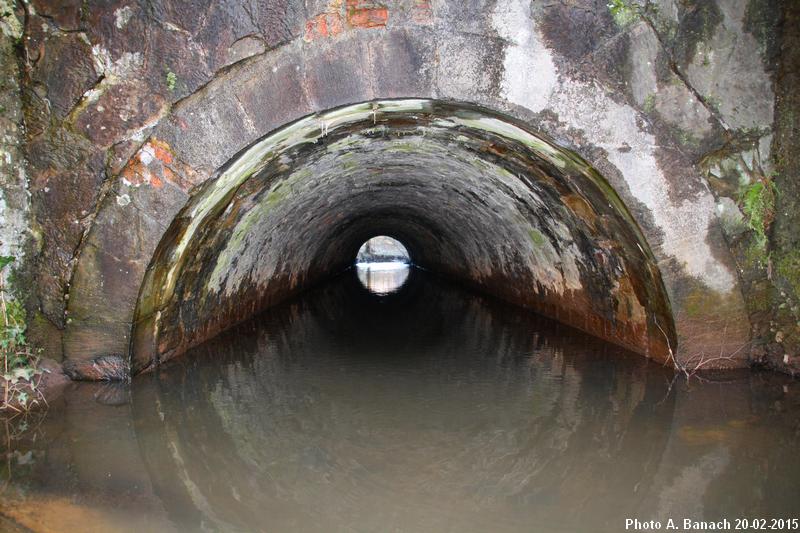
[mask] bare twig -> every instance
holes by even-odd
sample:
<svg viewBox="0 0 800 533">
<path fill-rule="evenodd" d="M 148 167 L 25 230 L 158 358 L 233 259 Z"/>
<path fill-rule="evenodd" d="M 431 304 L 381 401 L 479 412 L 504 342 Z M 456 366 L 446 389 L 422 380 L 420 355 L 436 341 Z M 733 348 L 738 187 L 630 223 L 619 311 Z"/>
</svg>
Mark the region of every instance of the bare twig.
<svg viewBox="0 0 800 533">
<path fill-rule="evenodd" d="M 665 365 L 671 362 L 674 369 L 685 376 L 687 381 L 693 377 L 703 379 L 696 375 L 701 370 L 709 364 L 724 361 L 732 362 L 736 360 L 736 355 L 746 347 L 747 343 L 743 344 L 733 352 L 727 355 L 722 355 L 724 350 L 724 346 L 720 345 L 719 355 L 711 358 L 707 358 L 704 352 L 691 355 L 685 358 L 690 364 L 681 363 L 676 357 L 668 337 L 666 333 L 659 323 L 657 317 L 654 316 L 654 323 L 661 332 L 665 339 L 668 348 L 669 358 L 663 363 Z M 671 391 L 674 380 L 670 385 L 669 390 Z M 727 326 L 723 333 L 723 338 L 727 330 Z M 699 361 L 696 360 L 699 354 Z"/>
</svg>

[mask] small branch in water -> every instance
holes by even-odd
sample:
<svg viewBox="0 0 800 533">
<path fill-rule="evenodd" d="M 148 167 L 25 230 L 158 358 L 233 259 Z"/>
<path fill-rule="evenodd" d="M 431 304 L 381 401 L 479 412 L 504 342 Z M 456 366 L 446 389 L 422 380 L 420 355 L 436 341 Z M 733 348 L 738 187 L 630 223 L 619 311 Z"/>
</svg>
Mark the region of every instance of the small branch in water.
<svg viewBox="0 0 800 533">
<path fill-rule="evenodd" d="M 691 365 L 680 363 L 676 358 L 668 337 L 666 333 L 659 323 L 657 317 L 654 316 L 654 322 L 657 327 L 664 337 L 668 347 L 669 358 L 663 363 L 665 365 L 671 362 L 674 369 L 685 375 L 687 381 L 693 377 L 701 378 L 695 374 L 707 365 L 716 362 L 723 361 L 727 361 L 731 362 L 735 361 L 735 357 L 748 343 L 743 344 L 733 352 L 728 355 L 722 355 L 723 351 L 723 347 L 721 344 L 719 355 L 715 357 L 707 359 L 704 352 L 687 357 L 687 360 L 694 364 Z M 724 337 L 727 330 L 727 326 L 722 336 Z M 699 361 L 695 362 L 697 358 L 699 354 Z M 669 386 L 671 391 L 672 385 Z"/>
</svg>

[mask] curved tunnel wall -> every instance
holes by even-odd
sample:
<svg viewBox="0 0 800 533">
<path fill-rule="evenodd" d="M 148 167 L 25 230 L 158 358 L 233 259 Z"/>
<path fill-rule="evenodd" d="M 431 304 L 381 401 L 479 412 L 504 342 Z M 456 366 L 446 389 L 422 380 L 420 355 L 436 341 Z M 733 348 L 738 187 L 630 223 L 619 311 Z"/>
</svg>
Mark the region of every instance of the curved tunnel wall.
<svg viewBox="0 0 800 533">
<path fill-rule="evenodd" d="M 312 283 L 350 266 L 360 244 L 378 233 L 394 236 L 407 245 L 416 263 L 663 362 L 676 341 L 670 307 L 655 259 L 631 215 L 608 183 L 584 161 L 506 118 L 472 106 L 418 99 L 369 102 L 343 107 L 301 119 L 260 140 L 236 156 L 194 194 L 169 227 L 146 274 L 137 310 L 132 353 L 135 372 L 179 353 Z"/>
</svg>

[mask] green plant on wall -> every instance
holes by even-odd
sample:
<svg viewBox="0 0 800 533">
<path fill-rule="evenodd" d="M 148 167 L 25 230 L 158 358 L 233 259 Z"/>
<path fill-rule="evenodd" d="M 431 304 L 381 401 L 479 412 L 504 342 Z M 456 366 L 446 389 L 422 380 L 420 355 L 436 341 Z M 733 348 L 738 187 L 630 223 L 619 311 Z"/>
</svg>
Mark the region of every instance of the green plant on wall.
<svg viewBox="0 0 800 533">
<path fill-rule="evenodd" d="M 624 27 L 629 25 L 635 21 L 638 17 L 638 6 L 627 0 L 611 0 L 607 5 L 608 8 L 614 20 L 619 26 Z"/>
<path fill-rule="evenodd" d="M 177 82 L 177 77 L 175 73 L 171 71 L 168 71 L 166 75 L 166 84 L 169 91 L 171 92 L 175 90 Z"/>
<path fill-rule="evenodd" d="M 644 101 L 643 108 L 646 113 L 650 113 L 655 110 L 656 104 L 656 96 L 654 93 L 650 93 L 645 97 Z"/>
<path fill-rule="evenodd" d="M 755 245 L 762 251 L 766 251 L 767 243 L 767 232 L 775 216 L 775 201 L 777 193 L 776 187 L 770 176 L 764 176 L 743 188 L 740 194 L 740 201 L 747 225 L 755 234 Z"/>
<path fill-rule="evenodd" d="M 37 364 L 38 360 L 31 351 L 25 337 L 25 329 L 24 310 L 20 302 L 8 297 L 2 276 L 0 275 L 0 355 L 1 359 L 0 363 L 2 395 L 0 399 L 0 410 L 24 411 L 44 400 L 38 386 L 42 373 Z M 12 256 L 0 256 L 0 274 L 15 260 Z"/>
</svg>

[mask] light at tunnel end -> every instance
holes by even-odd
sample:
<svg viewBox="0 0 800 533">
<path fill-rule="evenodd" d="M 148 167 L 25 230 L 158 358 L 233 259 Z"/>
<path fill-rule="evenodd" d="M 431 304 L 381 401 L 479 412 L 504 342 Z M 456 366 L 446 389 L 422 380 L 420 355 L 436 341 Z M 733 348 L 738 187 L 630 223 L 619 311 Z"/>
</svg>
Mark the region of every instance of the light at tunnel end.
<svg viewBox="0 0 800 533">
<path fill-rule="evenodd" d="M 408 279 L 411 266 L 411 259 L 405 246 L 399 241 L 391 237 L 382 235 L 371 238 L 361 246 L 356 257 L 355 267 L 358 279 L 365 288 L 374 294 L 382 296 L 394 293 L 401 289 Z"/>
</svg>

